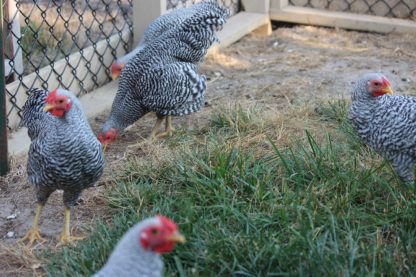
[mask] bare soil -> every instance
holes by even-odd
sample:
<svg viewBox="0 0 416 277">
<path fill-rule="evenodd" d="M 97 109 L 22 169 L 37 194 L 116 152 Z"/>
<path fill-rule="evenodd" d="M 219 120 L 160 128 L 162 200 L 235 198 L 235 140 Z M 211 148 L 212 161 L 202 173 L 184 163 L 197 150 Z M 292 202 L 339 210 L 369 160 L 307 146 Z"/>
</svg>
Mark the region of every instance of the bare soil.
<svg viewBox="0 0 416 277">
<path fill-rule="evenodd" d="M 271 36 L 265 37 L 250 35 L 217 54 L 207 58 L 201 66 L 201 70 L 209 79 L 208 89 L 206 95 L 206 106 L 198 113 L 185 117 L 173 119 L 176 127 L 197 128 L 206 125 L 210 116 L 220 106 L 232 106 L 238 103 L 253 105 L 262 110 L 279 115 L 283 121 L 297 120 L 292 129 L 303 130 L 306 125 L 304 108 L 311 114 L 317 104 L 331 100 L 349 97 L 349 90 L 355 79 L 363 73 L 381 71 L 387 76 L 397 94 L 416 94 L 416 34 L 392 34 L 386 35 L 304 26 L 290 27 L 282 27 L 275 30 Z M 47 248 L 54 250 L 63 222 L 62 193 L 56 192 L 51 196 L 42 214 L 40 225 L 43 236 L 48 240 L 44 243 L 35 245 L 33 250 L 16 243 L 29 228 L 34 217 L 35 199 L 31 186 L 26 179 L 26 157 L 13 157 L 10 173 L 0 180 L 0 276 L 30 276 L 43 274 L 40 265 L 45 263 L 34 250 Z M 87 235 L 92 222 L 97 218 L 108 218 L 109 213 L 106 207 L 105 193 L 112 188 L 117 175 L 126 164 L 129 156 L 134 155 L 141 156 L 145 159 L 155 155 L 148 145 L 140 150 L 130 151 L 131 145 L 144 142 L 156 120 L 153 114 L 148 114 L 126 131 L 115 144 L 110 147 L 106 155 L 107 167 L 104 175 L 95 188 L 87 189 L 73 212 L 72 223 L 73 232 L 78 235 Z M 104 113 L 91 121 L 92 127 L 96 132 L 108 116 Z M 162 138 L 155 146 L 163 146 L 164 142 Z M 287 132 L 287 138 L 295 133 Z M 10 232 L 14 232 L 11 237 L 6 236 Z"/>
</svg>

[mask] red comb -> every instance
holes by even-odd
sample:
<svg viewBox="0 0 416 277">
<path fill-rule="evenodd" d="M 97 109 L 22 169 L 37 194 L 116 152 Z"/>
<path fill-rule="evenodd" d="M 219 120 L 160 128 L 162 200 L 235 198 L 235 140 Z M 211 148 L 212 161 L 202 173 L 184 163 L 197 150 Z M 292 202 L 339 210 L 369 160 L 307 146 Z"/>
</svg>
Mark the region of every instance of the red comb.
<svg viewBox="0 0 416 277">
<path fill-rule="evenodd" d="M 383 76 L 382 79 L 384 87 L 385 86 L 390 86 L 390 82 L 387 80 L 388 79 Z"/>
<path fill-rule="evenodd" d="M 46 102 L 49 103 L 53 102 L 55 100 L 57 93 L 57 89 L 53 89 L 48 95 L 46 99 Z"/>
<path fill-rule="evenodd" d="M 118 71 L 122 69 L 122 66 L 121 65 L 117 63 L 113 63 L 112 66 L 112 72 Z"/>
<path fill-rule="evenodd" d="M 176 231 L 177 229 L 177 225 L 170 219 L 164 216 L 160 215 L 158 215 L 158 217 L 164 227 L 172 231 Z"/>
</svg>

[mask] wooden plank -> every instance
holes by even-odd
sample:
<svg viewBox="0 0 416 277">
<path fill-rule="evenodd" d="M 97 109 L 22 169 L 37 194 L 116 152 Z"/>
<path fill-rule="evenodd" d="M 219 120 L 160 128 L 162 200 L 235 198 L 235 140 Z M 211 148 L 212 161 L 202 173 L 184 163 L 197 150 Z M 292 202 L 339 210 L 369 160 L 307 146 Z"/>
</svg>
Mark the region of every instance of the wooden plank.
<svg viewBox="0 0 416 277">
<path fill-rule="evenodd" d="M 166 13 L 166 9 L 167 5 L 166 0 L 137 0 L 133 2 L 133 23 L 134 37 L 133 48 L 135 48 L 143 34 L 148 25 L 156 18 L 165 13 Z"/>
<path fill-rule="evenodd" d="M 280 10 L 288 6 L 289 4 L 288 5 L 288 0 L 270 0 L 270 9 L 276 9 Z"/>
<path fill-rule="evenodd" d="M 257 1 L 249 0 L 242 0 L 241 2 L 242 8 L 243 6 L 244 11 L 248 12 L 259 13 L 267 13 L 269 12 L 270 4 L 270 0 L 255 0 Z"/>
<path fill-rule="evenodd" d="M 272 20 L 289 22 L 312 25 L 316 25 L 348 29 L 370 31 L 382 33 L 401 32 L 401 33 L 412 32 L 416 32 L 416 23 L 415 21 L 392 18 L 388 18 L 369 15 L 356 14 L 344 12 L 336 12 L 324 10 L 320 10 L 309 8 L 288 6 L 280 10 L 275 8 L 271 8 L 270 13 L 270 17 Z"/>
<path fill-rule="evenodd" d="M 218 32 L 218 36 L 220 43 L 216 43 L 209 49 L 208 54 L 209 55 L 213 54 L 221 48 L 224 48 L 239 40 L 247 34 L 265 25 L 270 24 L 269 14 L 259 13 L 243 12 L 239 12 L 239 13 L 229 18 L 227 22 L 222 30 Z"/>
</svg>

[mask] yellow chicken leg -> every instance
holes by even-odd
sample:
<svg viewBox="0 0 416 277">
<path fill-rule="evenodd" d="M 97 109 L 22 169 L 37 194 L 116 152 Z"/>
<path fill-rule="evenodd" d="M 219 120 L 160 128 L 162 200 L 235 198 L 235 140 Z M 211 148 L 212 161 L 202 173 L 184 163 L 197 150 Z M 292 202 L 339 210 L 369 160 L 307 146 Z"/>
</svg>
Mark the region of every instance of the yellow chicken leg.
<svg viewBox="0 0 416 277">
<path fill-rule="evenodd" d="M 150 139 L 153 139 L 157 137 L 158 132 L 160 128 L 161 123 L 162 123 L 164 118 L 166 117 L 162 116 L 159 116 L 158 115 L 157 120 L 154 127 L 153 128 L 151 132 Z"/>
<path fill-rule="evenodd" d="M 171 116 L 166 116 L 166 120 L 165 131 L 156 135 L 156 137 L 171 136 L 173 135 L 173 133 L 175 130 L 172 125 L 172 120 Z"/>
<path fill-rule="evenodd" d="M 27 240 L 29 240 L 28 246 L 31 246 L 35 240 L 40 240 L 44 241 L 45 240 L 41 237 L 39 227 L 39 221 L 43 206 L 42 204 L 37 204 L 37 209 L 36 213 L 32 226 L 23 238 L 19 240 L 19 242 L 23 242 Z"/>
<path fill-rule="evenodd" d="M 60 239 L 58 245 L 65 245 L 74 241 L 84 239 L 84 237 L 79 237 L 71 236 L 70 233 L 70 215 L 71 213 L 70 208 L 65 207 L 64 216 L 64 225 L 63 230 L 60 236 Z"/>
</svg>

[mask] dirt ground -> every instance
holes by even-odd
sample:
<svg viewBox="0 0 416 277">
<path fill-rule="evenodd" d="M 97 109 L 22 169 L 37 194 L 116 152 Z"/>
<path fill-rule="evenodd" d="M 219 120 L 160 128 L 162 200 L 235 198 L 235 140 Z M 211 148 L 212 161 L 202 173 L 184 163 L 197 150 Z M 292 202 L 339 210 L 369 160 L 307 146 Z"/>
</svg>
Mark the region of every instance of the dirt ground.
<svg viewBox="0 0 416 277">
<path fill-rule="evenodd" d="M 314 107 L 316 103 L 349 96 L 349 90 L 354 80 L 362 73 L 378 71 L 385 73 L 397 94 L 416 94 L 416 34 L 392 34 L 386 35 L 303 26 L 279 27 L 270 37 L 248 36 L 214 56 L 210 56 L 201 66 L 201 70 L 209 79 L 205 107 L 198 113 L 187 117 L 173 119 L 175 126 L 190 128 L 202 126 L 207 122 L 210 115 L 219 106 L 227 106 L 243 102 L 265 110 L 283 114 L 293 107 L 304 106 Z M 34 216 L 35 200 L 32 189 L 26 179 L 25 165 L 27 157 L 13 157 L 10 174 L 0 180 L 0 262 L 0 276 L 22 276 L 43 275 L 39 265 L 45 262 L 35 256 L 36 252 L 16 243 L 30 227 Z M 95 188 L 87 189 L 73 212 L 72 227 L 75 234 L 86 234 L 94 219 L 108 217 L 104 193 L 112 187 L 116 175 L 125 164 L 130 152 L 128 146 L 142 141 L 148 136 L 155 121 L 154 115 L 148 114 L 122 135 L 116 144 L 111 146 L 106 155 L 107 167 L 104 175 Z M 44 243 L 35 245 L 34 250 L 46 248 L 54 249 L 63 223 L 62 193 L 55 192 L 50 198 L 42 214 L 40 225 L 43 236 L 48 240 Z M 104 114 L 91 121 L 93 129 L 97 131 L 108 115 Z M 144 151 L 132 154 L 145 156 L 153 154 Z"/>
</svg>

